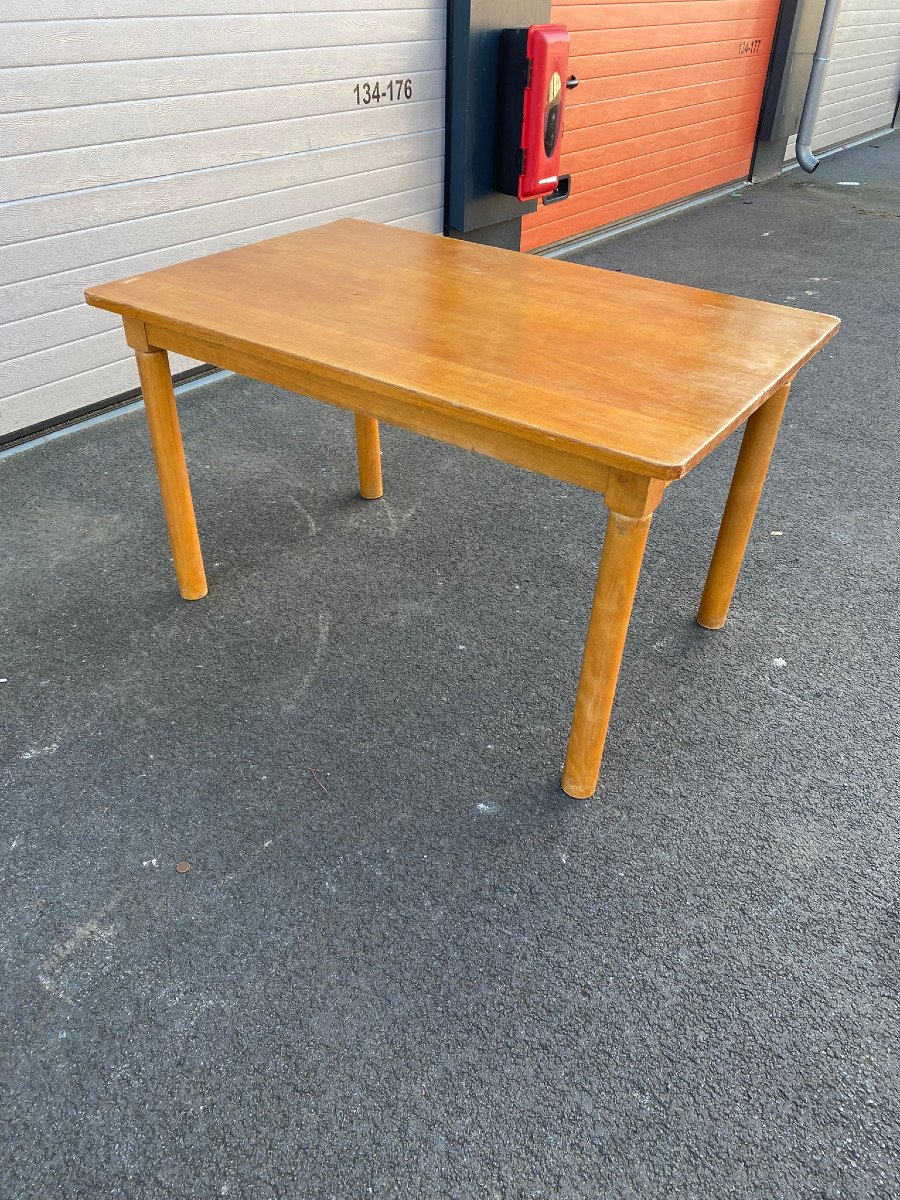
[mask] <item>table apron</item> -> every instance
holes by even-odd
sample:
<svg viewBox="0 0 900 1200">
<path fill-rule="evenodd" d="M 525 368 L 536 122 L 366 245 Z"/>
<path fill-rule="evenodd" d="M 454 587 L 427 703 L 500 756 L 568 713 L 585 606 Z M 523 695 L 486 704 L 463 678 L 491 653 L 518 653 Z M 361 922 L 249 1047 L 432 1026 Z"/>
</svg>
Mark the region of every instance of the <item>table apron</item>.
<svg viewBox="0 0 900 1200">
<path fill-rule="evenodd" d="M 472 415 L 437 409 L 414 399 L 393 397 L 321 374 L 311 369 L 294 366 L 200 337 L 147 322 L 145 327 L 149 345 L 174 352 L 288 390 L 405 428 L 413 432 L 475 452 L 600 493 L 607 492 L 611 475 L 627 468 L 610 466 L 558 445 L 535 441 L 477 421 Z"/>
</svg>

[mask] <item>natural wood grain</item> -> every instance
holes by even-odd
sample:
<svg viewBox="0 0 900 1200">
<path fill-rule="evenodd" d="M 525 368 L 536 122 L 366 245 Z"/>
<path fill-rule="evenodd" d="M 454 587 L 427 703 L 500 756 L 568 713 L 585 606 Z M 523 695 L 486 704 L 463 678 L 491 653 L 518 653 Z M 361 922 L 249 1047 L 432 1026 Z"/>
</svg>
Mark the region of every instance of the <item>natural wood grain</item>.
<svg viewBox="0 0 900 1200">
<path fill-rule="evenodd" d="M 476 420 L 463 410 L 449 409 L 442 411 L 426 405 L 374 394 L 360 385 L 337 381 L 334 377 L 312 367 L 285 366 L 259 353 L 253 354 L 220 346 L 208 339 L 169 331 L 151 324 L 147 328 L 154 344 L 165 344 L 183 354 L 265 382 L 406 428 L 413 432 L 473 451 L 598 492 L 605 492 L 609 470 L 595 459 L 571 452 L 552 443 L 540 443 L 510 434 Z"/>
<path fill-rule="evenodd" d="M 610 510 L 589 624 L 562 782 L 563 790 L 572 798 L 587 799 L 595 791 L 625 642 L 652 514 L 631 518 Z"/>
<path fill-rule="evenodd" d="M 571 264 L 353 220 L 345 220 L 94 288 L 86 293 L 89 303 L 148 321 L 166 348 L 174 349 L 169 333 L 200 335 L 224 349 L 260 355 L 274 364 L 318 373 L 367 393 L 490 426 L 511 436 L 666 480 L 682 476 L 791 376 L 838 328 L 837 318 Z"/>
<path fill-rule="evenodd" d="M 652 515 L 661 501 L 667 483 L 634 473 L 610 471 L 604 491 L 604 497 L 607 508 L 621 515 L 636 518 Z"/>
<path fill-rule="evenodd" d="M 562 783 L 569 796 L 588 797 L 595 788 L 650 520 L 666 488 L 746 420 L 747 427 L 699 619 L 725 618 L 793 374 L 838 328 L 836 318 L 354 221 L 344 221 L 88 290 L 89 303 L 122 314 L 128 343 L 136 351 L 182 595 L 203 595 L 206 589 L 165 350 L 177 352 L 343 407 L 355 415 L 361 494 L 373 498 L 382 493 L 378 424 L 381 420 L 603 493 L 609 514 Z"/>
<path fill-rule="evenodd" d="M 138 350 L 136 356 L 144 400 L 144 405 L 158 476 L 162 501 L 180 593 L 185 600 L 196 600 L 207 594 L 207 586 L 195 518 L 167 354 L 159 350 Z"/>
<path fill-rule="evenodd" d="M 746 423 L 734 474 L 697 616 L 698 623 L 709 629 L 721 628 L 725 623 L 747 545 L 789 392 L 789 383 L 776 392 Z"/>
<path fill-rule="evenodd" d="M 383 489 L 378 422 L 372 418 L 356 413 L 355 422 L 360 490 L 361 496 L 365 499 L 377 499 L 383 495 Z"/>
</svg>

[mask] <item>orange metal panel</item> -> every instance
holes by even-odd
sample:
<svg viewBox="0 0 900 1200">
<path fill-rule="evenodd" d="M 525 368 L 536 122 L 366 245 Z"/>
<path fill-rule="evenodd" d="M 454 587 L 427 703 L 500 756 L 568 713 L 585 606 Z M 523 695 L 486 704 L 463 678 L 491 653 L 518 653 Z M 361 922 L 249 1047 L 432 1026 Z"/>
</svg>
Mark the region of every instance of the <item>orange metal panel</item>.
<svg viewBox="0 0 900 1200">
<path fill-rule="evenodd" d="M 600 54 L 614 54 L 657 47 L 662 48 L 708 44 L 723 40 L 733 40 L 739 30 L 742 37 L 768 36 L 771 31 L 771 23 L 767 17 L 750 19 L 643 26 L 635 28 L 609 28 L 595 31 L 587 30 L 580 32 L 576 39 L 578 47 L 577 56 Z"/>
<path fill-rule="evenodd" d="M 524 221 L 523 250 L 550 244 L 747 175 L 778 9 L 779 0 L 678 0 L 661 3 L 608 0 L 598 4 L 554 0 L 551 19 L 566 24 L 572 32 L 571 68 L 579 77 L 580 87 L 568 97 L 564 129 L 562 171 L 572 173 L 572 196 L 560 205 L 541 207 Z"/>
<path fill-rule="evenodd" d="M 754 135 L 757 123 L 757 114 L 750 109 L 737 124 L 730 114 L 702 121 L 690 126 L 681 126 L 648 132 L 643 139 L 642 167 L 648 169 L 647 163 L 657 152 L 675 147 L 693 147 L 700 143 L 728 144 L 736 147 L 745 145 L 747 138 Z M 579 177 L 579 190 L 590 190 L 590 175 L 597 170 L 610 170 L 613 165 L 624 164 L 623 168 L 634 174 L 634 164 L 629 141 L 602 144 L 567 156 L 563 161 L 563 170 Z"/>
<path fill-rule="evenodd" d="M 761 44 L 756 54 L 740 56 L 739 46 L 746 38 L 732 36 L 728 38 L 670 46 L 635 47 L 625 51 L 570 56 L 571 67 L 578 75 L 594 81 L 604 79 L 615 85 L 617 78 L 644 72 L 649 74 L 673 68 L 685 68 L 702 64 L 733 63 L 737 60 L 743 65 L 757 65 L 762 58 L 767 64 L 772 42 L 771 30 L 767 29 L 753 38 Z"/>
<path fill-rule="evenodd" d="M 633 160 L 620 160 L 605 164 L 583 173 L 581 197 L 615 184 L 631 181 L 638 183 L 647 176 L 669 168 L 684 168 L 687 172 L 695 162 L 702 165 L 709 155 L 725 154 L 730 162 L 740 155 L 740 161 L 744 162 L 743 149 L 746 139 L 746 132 L 741 130 L 731 133 L 720 133 L 686 143 L 681 141 L 649 151 L 641 158 L 641 175 L 635 175 Z"/>
<path fill-rule="evenodd" d="M 620 172 L 611 173 L 607 181 L 599 184 L 593 179 L 591 189 L 578 194 L 568 206 L 567 216 L 574 216 L 582 213 L 589 216 L 597 205 L 632 198 L 637 199 L 646 192 L 652 192 L 669 184 L 692 178 L 695 174 L 704 175 L 713 168 L 729 166 L 734 172 L 732 179 L 739 175 L 745 159 L 733 149 L 724 149 L 719 152 L 708 153 L 699 158 L 692 157 L 689 161 L 681 160 L 665 165 L 637 176 L 630 176 Z"/>
<path fill-rule="evenodd" d="M 730 120 L 732 124 L 757 117 L 750 94 L 726 97 L 693 106 L 694 111 L 679 109 L 647 112 L 619 120 L 607 120 L 581 130 L 571 131 L 562 160 L 573 164 L 594 151 L 602 153 L 607 146 L 624 146 L 622 158 L 633 154 L 632 142 L 639 137 L 645 144 L 648 138 L 674 130 L 678 132 L 685 130 L 688 135 L 697 126 L 722 119 Z"/>
<path fill-rule="evenodd" d="M 760 92 L 764 81 L 768 59 L 749 57 L 741 60 L 736 58 L 711 62 L 697 62 L 687 65 L 649 70 L 627 75 L 599 76 L 595 78 L 580 78 L 578 101 L 569 111 L 574 112 L 596 101 L 626 97 L 635 98 L 664 92 L 669 93 L 674 107 L 681 107 L 679 93 L 682 89 L 704 83 L 739 80 L 754 77 L 759 79 Z"/>
<path fill-rule="evenodd" d="M 777 12 L 778 3 L 761 0 L 673 0 L 667 3 L 617 3 L 611 0 L 601 3 L 564 4 L 556 3 L 552 4 L 552 20 L 566 24 L 570 31 L 610 29 L 637 29 L 655 26 L 663 27 L 675 24 L 727 21 L 745 21 Z"/>
<path fill-rule="evenodd" d="M 686 124 L 701 120 L 701 112 L 708 104 L 730 100 L 737 102 L 742 110 L 750 106 L 758 106 L 759 86 L 755 76 L 745 80 L 723 80 L 681 89 L 674 96 L 670 91 L 598 101 L 566 114 L 569 119 L 565 127 L 569 134 L 564 143 L 564 152 L 571 148 L 598 143 L 603 139 L 602 130 L 612 123 L 623 123 L 640 118 L 658 115 L 660 124 L 677 123 L 681 120 Z M 620 128 L 615 131 L 615 140 L 622 140 L 624 131 Z M 635 139 L 641 137 L 639 132 L 632 135 Z M 677 121 L 674 114 L 683 114 Z"/>
<path fill-rule="evenodd" d="M 677 201 L 685 196 L 684 181 L 673 172 L 670 182 L 643 192 L 637 196 L 627 196 L 621 199 L 605 197 L 605 223 L 611 224 Z M 527 251 L 592 232 L 596 227 L 592 213 L 575 213 L 541 227 L 523 230 L 521 249 Z M 741 163 L 730 163 L 707 172 L 703 171 L 692 176 L 691 195 L 739 181 L 745 170 Z"/>
</svg>

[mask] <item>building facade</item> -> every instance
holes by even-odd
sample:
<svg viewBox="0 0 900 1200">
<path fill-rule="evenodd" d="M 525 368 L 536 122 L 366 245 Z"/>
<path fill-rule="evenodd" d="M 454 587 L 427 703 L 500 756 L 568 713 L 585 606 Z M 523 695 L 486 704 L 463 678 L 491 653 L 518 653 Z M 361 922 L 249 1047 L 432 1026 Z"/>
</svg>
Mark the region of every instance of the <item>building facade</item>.
<svg viewBox="0 0 900 1200">
<path fill-rule="evenodd" d="M 442 230 L 446 0 L 117 0 L 3 0 L 0 57 L 0 439 L 136 388 L 138 375 L 116 319 L 84 305 L 84 287 L 347 215 L 437 232 Z M 176 359 L 175 372 L 197 365 Z"/>
<path fill-rule="evenodd" d="M 0 441 L 17 438 L 130 393 L 138 385 L 134 365 L 115 319 L 83 303 L 84 286 L 350 215 L 437 233 L 445 228 L 448 0 L 65 0 L 0 1 Z M 805 0 L 616 0 L 548 0 L 544 14 L 571 30 L 571 70 L 580 78 L 565 111 L 562 170 L 572 175 L 572 193 L 564 203 L 539 207 L 522 222 L 521 249 L 541 250 L 748 177 L 776 30 Z M 843 0 L 816 131 L 816 149 L 882 129 L 894 122 L 900 78 L 900 1 Z M 502 22 L 507 0 L 449 0 L 493 15 Z M 175 372 L 197 367 L 186 360 L 173 361 Z"/>
</svg>

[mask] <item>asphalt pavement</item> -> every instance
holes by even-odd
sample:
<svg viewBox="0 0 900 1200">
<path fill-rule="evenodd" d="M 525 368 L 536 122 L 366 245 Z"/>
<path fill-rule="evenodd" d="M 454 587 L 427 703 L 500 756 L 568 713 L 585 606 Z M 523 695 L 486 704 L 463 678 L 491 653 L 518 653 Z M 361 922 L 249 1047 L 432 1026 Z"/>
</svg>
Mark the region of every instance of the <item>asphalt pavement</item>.
<svg viewBox="0 0 900 1200">
<path fill-rule="evenodd" d="M 0 913 L 0 1196 L 4 1198 L 328 1198 L 878 1200 L 899 1195 L 898 856 L 900 849 L 899 499 L 900 135 L 827 159 L 813 178 L 795 172 L 579 252 L 581 262 L 838 314 L 843 329 L 796 380 L 728 626 L 711 634 L 693 622 L 736 450 L 733 438 L 669 493 L 653 522 L 598 792 L 592 802 L 569 801 L 557 787 L 602 536 L 603 504 L 595 495 L 384 427 L 385 500 L 369 504 L 356 498 L 352 421 L 345 413 L 236 377 L 193 390 L 180 405 L 211 592 L 202 603 L 181 603 L 175 590 L 142 413 L 126 414 L 0 460 Z"/>
</svg>

